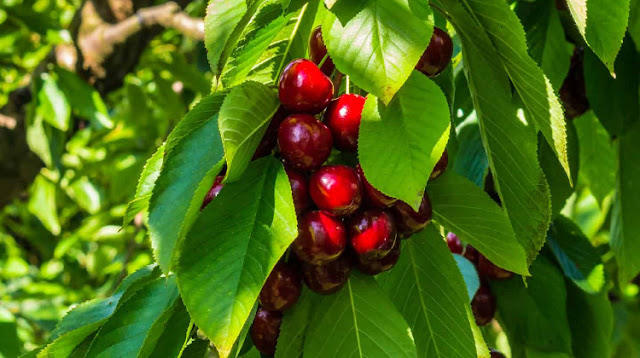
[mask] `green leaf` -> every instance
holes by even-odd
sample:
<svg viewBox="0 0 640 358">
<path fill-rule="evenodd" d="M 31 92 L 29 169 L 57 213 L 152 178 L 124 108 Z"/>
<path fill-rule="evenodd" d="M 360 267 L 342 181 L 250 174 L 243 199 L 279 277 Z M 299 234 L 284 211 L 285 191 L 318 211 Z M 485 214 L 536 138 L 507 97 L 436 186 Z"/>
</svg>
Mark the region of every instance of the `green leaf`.
<svg viewBox="0 0 640 358">
<path fill-rule="evenodd" d="M 164 152 L 165 146 L 164 144 L 157 149 L 157 150 L 147 161 L 143 169 L 138 182 L 133 200 L 128 203 L 123 220 L 123 227 L 129 224 L 135 217 L 138 213 L 144 211 L 146 217 L 149 203 L 157 178 L 159 177 L 164 159 Z"/>
<path fill-rule="evenodd" d="M 31 187 L 29 196 L 28 209 L 31 214 L 38 218 L 47 229 L 54 235 L 60 234 L 61 230 L 60 222 L 58 216 L 56 204 L 56 185 L 50 181 L 43 175 L 39 174 L 35 179 Z"/>
<path fill-rule="evenodd" d="M 443 239 L 434 227 L 430 226 L 424 231 L 413 236 L 402 245 L 402 253 L 395 267 L 386 273 L 379 275 L 379 282 L 402 315 L 410 325 L 420 357 L 477 357 L 473 335 L 467 319 L 466 307 L 470 304 L 463 278 Z"/>
<path fill-rule="evenodd" d="M 467 291 L 469 299 L 469 303 L 472 300 L 480 285 L 480 279 L 477 271 L 473 263 L 464 257 L 455 253 L 453 256 L 455 260 L 459 270 L 462 275 Z"/>
<path fill-rule="evenodd" d="M 220 109 L 218 123 L 227 162 L 227 172 L 225 182 L 237 181 L 249 164 L 271 120 L 279 105 L 279 101 L 275 92 L 265 85 L 255 82 L 246 82 L 233 88 L 226 97 Z"/>
<path fill-rule="evenodd" d="M 411 329 L 373 278 L 354 271 L 346 285 L 338 292 L 332 295 L 322 297 L 315 306 L 314 314 L 310 321 L 304 345 L 305 358 L 326 357 L 416 357 L 416 347 L 413 340 Z"/>
<path fill-rule="evenodd" d="M 99 212 L 103 205 L 104 200 L 105 200 L 102 188 L 93 182 L 86 176 L 82 176 L 70 184 L 70 185 L 67 191 L 70 197 L 83 209 L 91 214 L 95 214 Z"/>
<path fill-rule="evenodd" d="M 165 150 L 165 157 L 161 173 L 157 179 L 149 205 L 149 230 L 156 260 L 165 273 L 169 272 L 176 249 L 196 217 L 203 200 L 222 164 L 223 148 L 218 129 L 217 119 L 224 95 L 214 94 L 203 99 L 189 112 L 168 138 Z"/>
<path fill-rule="evenodd" d="M 207 57 L 214 75 L 219 76 L 223 67 L 226 62 L 225 52 L 235 44 L 237 37 L 234 39 L 234 32 L 238 33 L 237 27 L 242 21 L 247 12 L 247 0 L 209 0 L 204 21 L 205 23 L 205 46 L 207 50 Z"/>
<path fill-rule="evenodd" d="M 0 357 L 17 357 L 21 349 L 21 341 L 18 337 L 16 319 L 6 308 L 0 306 Z"/>
<path fill-rule="evenodd" d="M 567 283 L 567 312 L 571 329 L 573 353 L 575 357 L 588 358 L 597 358 L 610 356 L 610 345 L 614 324 L 613 310 L 606 291 L 596 295 L 586 293 L 572 284 Z"/>
<path fill-rule="evenodd" d="M 99 93 L 91 86 L 74 73 L 58 67 L 55 70 L 60 87 L 64 92 L 74 114 L 80 117 L 88 119 L 96 125 L 111 129 L 114 125 L 113 122 L 109 117 L 108 110 Z"/>
<path fill-rule="evenodd" d="M 630 6 L 629 23 L 627 31 L 635 43 L 637 51 L 640 51 L 640 1 L 636 0 L 631 0 Z"/>
<path fill-rule="evenodd" d="M 216 199 L 208 205 L 196 221 L 184 242 L 177 270 L 178 281 L 183 300 L 193 320 L 214 344 L 222 357 L 226 357 L 234 344 L 270 271 L 297 235 L 297 225 L 288 178 L 281 164 L 272 156 L 252 162 L 239 181 L 226 184 Z"/>
<path fill-rule="evenodd" d="M 310 290 L 304 288 L 296 304 L 291 308 L 284 312 L 280 332 L 277 343 L 275 358 L 298 358 L 302 356 L 304 341 L 312 311 L 313 305 L 317 296 L 313 294 Z"/>
<path fill-rule="evenodd" d="M 62 131 L 68 131 L 71 113 L 71 109 L 67 98 L 57 82 L 53 77 L 46 73 L 42 73 L 41 78 L 42 84 L 37 94 L 38 102 L 37 113 L 48 123 L 54 127 Z"/>
<path fill-rule="evenodd" d="M 385 104 L 389 103 L 395 94 L 409 78 L 417 62 L 429 43 L 433 29 L 433 16 L 427 2 L 404 0 L 392 0 L 382 1 L 370 0 L 358 7 L 359 12 L 345 23 L 341 23 L 341 12 L 335 6 L 323 22 L 323 37 L 330 55 L 337 69 L 350 77 L 354 84 L 381 99 Z"/>
<path fill-rule="evenodd" d="M 185 340 L 190 323 L 190 317 L 184 306 L 179 299 L 171 316 L 167 321 L 162 334 L 158 340 L 156 345 L 153 351 L 149 357 L 154 358 L 179 358 L 179 353 Z"/>
<path fill-rule="evenodd" d="M 478 358 L 492 358 L 488 347 L 483 336 L 483 334 L 480 328 L 476 323 L 470 304 L 466 308 L 467 315 L 467 319 L 471 327 L 475 344 L 477 355 Z"/>
<path fill-rule="evenodd" d="M 524 275 L 528 275 L 527 257 L 516 237 L 505 213 L 484 191 L 467 180 L 453 173 L 445 172 L 441 177 L 431 182 L 428 188 L 428 194 L 432 204 L 434 219 L 447 230 L 453 232 L 466 242 L 471 244 L 488 258 L 492 262 L 505 269 Z"/>
<path fill-rule="evenodd" d="M 606 66 L 610 72 L 614 73 L 614 62 L 622 44 L 628 22 L 630 1 L 628 0 L 621 0 L 613 2 L 606 0 L 567 0 L 567 4 L 580 33 L 588 45 L 597 55 Z"/>
<path fill-rule="evenodd" d="M 385 194 L 404 201 L 416 209 L 420 204 L 426 184 L 435 165 L 440 158 L 448 140 L 450 120 L 449 109 L 446 98 L 438 86 L 424 75 L 415 71 L 387 107 L 373 95 L 369 95 L 364 106 L 359 136 L 358 152 L 362 168 L 369 182 Z"/>
<path fill-rule="evenodd" d="M 209 347 L 209 342 L 205 340 L 200 339 L 196 339 L 186 347 L 181 357 L 179 358 L 205 358 Z"/>
<path fill-rule="evenodd" d="M 459 145 L 455 160 L 453 164 L 452 171 L 464 177 L 469 180 L 478 187 L 483 187 L 484 180 L 489 166 L 487 155 L 484 149 L 478 121 L 476 115 L 473 114 L 468 117 L 456 127 L 457 137 Z"/>
<path fill-rule="evenodd" d="M 60 167 L 60 158 L 64 149 L 65 137 L 65 132 L 58 130 L 44 121 L 43 117 L 39 114 L 37 109 L 33 105 L 27 107 L 26 120 L 26 139 L 30 149 L 45 163 L 48 168 L 52 169 Z"/>
</svg>

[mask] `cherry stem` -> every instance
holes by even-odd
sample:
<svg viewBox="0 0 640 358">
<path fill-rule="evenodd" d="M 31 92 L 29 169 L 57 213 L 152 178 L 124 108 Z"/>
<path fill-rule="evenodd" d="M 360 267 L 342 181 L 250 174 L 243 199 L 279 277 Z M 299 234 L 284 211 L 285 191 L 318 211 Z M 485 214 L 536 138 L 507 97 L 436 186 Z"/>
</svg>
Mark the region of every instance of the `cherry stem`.
<svg viewBox="0 0 640 358">
<path fill-rule="evenodd" d="M 177 358 L 181 358 L 182 355 L 190 339 L 192 330 L 194 326 L 194 322 L 195 321 L 191 320 L 187 329 L 186 334 L 185 340 L 177 357 Z"/>
<path fill-rule="evenodd" d="M 297 33 L 299 27 L 304 15 L 307 8 L 308 1 L 301 9 L 297 19 L 293 30 L 291 35 L 289 39 L 277 72 L 276 73 L 276 79 L 280 77 L 280 74 L 283 68 L 289 51 L 294 38 Z"/>
<path fill-rule="evenodd" d="M 346 89 L 345 90 L 346 94 L 350 94 L 350 76 L 348 75 L 346 76 L 345 85 Z"/>
</svg>

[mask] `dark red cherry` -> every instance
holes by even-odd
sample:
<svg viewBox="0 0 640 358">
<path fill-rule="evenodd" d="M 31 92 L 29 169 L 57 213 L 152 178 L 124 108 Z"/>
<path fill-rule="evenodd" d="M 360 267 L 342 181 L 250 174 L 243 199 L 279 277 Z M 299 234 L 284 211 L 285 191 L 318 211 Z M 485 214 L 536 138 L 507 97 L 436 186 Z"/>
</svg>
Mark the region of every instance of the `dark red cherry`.
<svg viewBox="0 0 640 358">
<path fill-rule="evenodd" d="M 212 186 L 206 195 L 201 206 L 201 210 L 203 210 L 219 193 L 222 188 L 223 188 L 224 184 L 222 184 L 222 180 L 224 179 L 224 175 L 220 175 L 215 177 L 215 179 L 212 185 Z"/>
<path fill-rule="evenodd" d="M 308 184 L 308 180 L 305 174 L 297 170 L 290 168 L 285 168 L 287 174 L 291 185 L 293 200 L 296 212 L 299 215 L 305 212 L 309 208 L 311 207 L 311 200 L 309 195 Z"/>
<path fill-rule="evenodd" d="M 342 288 L 349 278 L 353 265 L 353 261 L 350 255 L 342 255 L 337 259 L 322 265 L 311 265 L 303 262 L 303 276 L 305 284 L 313 291 L 320 294 L 331 294 L 336 292 Z"/>
<path fill-rule="evenodd" d="M 448 154 L 446 149 L 445 149 L 441 157 L 437 163 L 436 164 L 431 174 L 430 175 L 430 179 L 434 179 L 438 177 L 443 174 L 446 169 L 448 165 Z"/>
<path fill-rule="evenodd" d="M 277 263 L 265 282 L 259 295 L 259 301 L 263 308 L 272 311 L 283 311 L 293 305 L 298 299 L 300 295 L 302 287 L 302 283 L 301 278 L 295 270 L 289 265 L 282 262 Z"/>
<path fill-rule="evenodd" d="M 309 41 L 309 53 L 311 61 L 318 66 L 327 54 L 327 49 L 323 40 L 321 26 L 317 26 L 312 32 Z M 330 56 L 327 57 L 323 64 L 320 68 L 325 75 L 329 76 L 332 72 L 335 67 L 332 61 Z"/>
<path fill-rule="evenodd" d="M 447 244 L 449 248 L 452 253 L 461 255 L 463 252 L 463 248 L 462 243 L 458 236 L 451 232 L 450 231 L 447 235 Z"/>
<path fill-rule="evenodd" d="M 324 116 L 324 121 L 332 133 L 335 146 L 342 151 L 356 152 L 357 148 L 359 128 L 363 109 L 365 102 L 365 97 L 355 94 L 343 94 L 331 102 Z"/>
<path fill-rule="evenodd" d="M 257 350 L 266 355 L 274 355 L 282 321 L 282 314 L 277 311 L 270 311 L 260 307 L 257 311 L 254 320 L 250 329 L 251 338 Z"/>
<path fill-rule="evenodd" d="M 463 256 L 466 258 L 475 265 L 477 265 L 479 260 L 480 253 L 471 245 L 467 244 L 466 248 L 465 248 Z"/>
<path fill-rule="evenodd" d="M 270 154 L 274 148 L 277 142 L 278 129 L 281 123 L 287 115 L 287 113 L 281 105 L 272 118 L 267 129 L 260 142 L 256 150 L 252 159 L 257 159 L 266 156 Z"/>
<path fill-rule="evenodd" d="M 506 356 L 502 353 L 496 350 L 492 349 L 490 349 L 490 357 L 493 358 L 506 358 Z"/>
<path fill-rule="evenodd" d="M 425 193 L 421 202 L 418 212 L 414 211 L 409 205 L 402 201 L 398 201 L 391 209 L 395 220 L 398 233 L 398 236 L 402 238 L 406 238 L 424 229 L 430 222 L 432 218 L 432 207 L 429 199 L 427 193 Z"/>
<path fill-rule="evenodd" d="M 346 231 L 341 221 L 325 211 L 319 210 L 306 213 L 299 221 L 299 234 L 291 246 L 297 257 L 302 261 L 315 265 L 319 265 L 336 259 L 345 250 L 347 239 Z"/>
<path fill-rule="evenodd" d="M 478 326 L 483 326 L 489 323 L 493 318 L 495 314 L 496 308 L 496 301 L 495 297 L 487 285 L 483 283 L 479 288 L 471 302 L 472 311 L 476 322 Z"/>
<path fill-rule="evenodd" d="M 390 270 L 397 262 L 399 258 L 401 252 L 400 247 L 400 240 L 396 240 L 396 243 L 391 251 L 385 256 L 381 258 L 375 259 L 370 259 L 364 258 L 360 256 L 357 259 L 357 263 L 356 267 L 362 272 L 369 275 L 376 275 L 382 272 Z"/>
<path fill-rule="evenodd" d="M 499 267 L 494 264 L 483 255 L 479 254 L 478 258 L 477 267 L 479 274 L 483 275 L 489 279 L 498 280 L 505 280 L 510 278 L 514 275 L 513 272 L 503 269 Z"/>
<path fill-rule="evenodd" d="M 322 167 L 311 175 L 309 185 L 309 189 L 312 200 L 319 208 L 327 211 L 335 215 L 348 215 L 355 212 L 360 206 L 362 198 L 360 181 L 355 169 L 342 165 L 331 165 Z"/>
<path fill-rule="evenodd" d="M 365 201 L 367 205 L 383 209 L 390 207 L 397 202 L 397 199 L 388 196 L 379 191 L 368 182 L 359 163 L 356 168 L 362 184 L 363 188 L 363 192 Z"/>
<path fill-rule="evenodd" d="M 358 256 L 368 259 L 378 259 L 387 255 L 394 247 L 396 240 L 396 231 L 394 222 L 391 216 L 382 210 L 377 209 L 374 209 L 360 212 L 349 218 L 347 226 L 351 246 Z"/>
<path fill-rule="evenodd" d="M 304 59 L 298 59 L 289 63 L 282 72 L 279 83 L 279 97 L 280 101 L 285 108 L 291 112 L 300 113 L 310 113 L 315 114 L 319 113 L 326 108 L 333 96 L 334 91 L 332 81 L 311 61 Z"/>
<path fill-rule="evenodd" d="M 580 116 L 586 112 L 590 107 L 586 92 L 583 61 L 584 57 L 584 48 L 577 45 L 571 58 L 571 62 L 569 71 L 559 91 L 560 98 L 562 101 L 565 111 L 566 116 L 569 120 Z"/>
<path fill-rule="evenodd" d="M 422 55 L 415 68 L 429 77 L 435 77 L 445 69 L 451 61 L 453 50 L 453 44 L 449 35 L 444 31 L 436 27 L 434 27 L 433 35 L 427 48 Z"/>
<path fill-rule="evenodd" d="M 316 120 L 313 116 L 306 114 L 295 114 L 288 117 L 281 123 L 278 133 L 278 143 L 282 157 L 288 165 L 294 168 L 302 170 L 313 170 L 319 168 L 322 164 L 330 155 L 333 143 L 330 130 L 322 123 Z"/>
</svg>

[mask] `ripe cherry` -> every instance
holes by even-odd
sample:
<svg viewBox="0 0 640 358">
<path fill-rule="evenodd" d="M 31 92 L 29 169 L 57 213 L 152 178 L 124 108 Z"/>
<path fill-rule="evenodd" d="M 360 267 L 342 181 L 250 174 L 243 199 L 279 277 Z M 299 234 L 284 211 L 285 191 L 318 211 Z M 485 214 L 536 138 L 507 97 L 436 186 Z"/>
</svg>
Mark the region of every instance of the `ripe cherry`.
<svg viewBox="0 0 640 358">
<path fill-rule="evenodd" d="M 251 338 L 257 350 L 266 355 L 274 355 L 282 321 L 282 314 L 277 311 L 270 311 L 260 307 L 257 311 L 254 320 L 250 329 Z"/>
<path fill-rule="evenodd" d="M 280 101 L 285 108 L 291 112 L 317 114 L 326 108 L 333 96 L 334 91 L 332 81 L 312 62 L 305 59 L 297 59 L 288 64 L 283 71 L 279 83 L 279 97 Z"/>
<path fill-rule="evenodd" d="M 323 40 L 321 26 L 317 26 L 312 32 L 309 41 L 309 53 L 311 61 L 318 66 L 327 54 L 327 49 L 325 44 Z M 331 59 L 328 55 L 326 59 L 321 68 L 322 72 L 329 76 L 332 72 L 335 67 Z"/>
<path fill-rule="evenodd" d="M 349 218 L 347 225 L 351 246 L 357 255 L 363 258 L 372 260 L 384 257 L 393 249 L 396 241 L 396 231 L 394 222 L 391 216 L 382 210 L 377 209 L 374 209 L 360 212 Z"/>
<path fill-rule="evenodd" d="M 338 149 L 344 151 L 355 152 L 357 149 L 359 128 L 363 109 L 365 102 L 365 97 L 355 94 L 343 94 L 331 102 L 324 116 L 324 121 L 330 129 L 333 135 L 334 143 Z"/>
<path fill-rule="evenodd" d="M 365 201 L 368 205 L 382 209 L 390 207 L 397 202 L 397 199 L 388 196 L 379 191 L 368 182 L 359 163 L 356 168 L 359 176 L 363 185 L 363 192 Z"/>
<path fill-rule="evenodd" d="M 434 179 L 438 177 L 443 174 L 446 169 L 448 165 L 448 153 L 446 149 L 445 149 L 441 157 L 437 163 L 436 164 L 431 174 L 430 175 L 430 179 Z"/>
<path fill-rule="evenodd" d="M 421 202 L 418 212 L 414 211 L 409 205 L 402 201 L 398 201 L 391 209 L 396 223 L 399 237 L 406 238 L 424 229 L 430 222 L 432 218 L 432 207 L 427 194 L 425 193 Z"/>
<path fill-rule="evenodd" d="M 496 308 L 496 301 L 495 297 L 489 288 L 485 283 L 482 283 L 479 288 L 472 300 L 471 305 L 474 317 L 476 322 L 478 326 L 483 326 L 489 323 L 493 318 L 495 314 Z"/>
<path fill-rule="evenodd" d="M 559 94 L 564 106 L 566 116 L 569 120 L 578 117 L 586 112 L 590 107 L 586 94 L 583 59 L 584 59 L 584 48 L 577 46 L 571 58 L 571 62 L 569 71 L 560 89 Z"/>
<path fill-rule="evenodd" d="M 448 65 L 451 61 L 453 50 L 453 44 L 449 35 L 444 31 L 436 27 L 434 27 L 433 35 L 427 48 L 422 55 L 415 68 L 429 77 L 434 77 L 441 73 Z"/>
<path fill-rule="evenodd" d="M 400 247 L 400 240 L 396 240 L 396 243 L 391 251 L 385 256 L 381 258 L 375 259 L 369 259 L 359 256 L 357 259 L 357 268 L 362 272 L 369 275 L 376 275 L 382 272 L 390 270 L 397 262 L 399 258 L 401 252 Z"/>
<path fill-rule="evenodd" d="M 309 185 L 309 189 L 312 200 L 319 208 L 327 211 L 335 215 L 348 215 L 355 212 L 360 206 L 362 197 L 360 181 L 356 171 L 352 168 L 342 165 L 332 165 L 322 167 L 311 175 Z"/>
<path fill-rule="evenodd" d="M 291 185 L 293 200 L 295 208 L 296 213 L 299 215 L 305 212 L 311 205 L 311 200 L 309 195 L 308 186 L 308 180 L 305 174 L 301 172 L 291 168 L 285 168 L 288 177 Z"/>
<path fill-rule="evenodd" d="M 263 308 L 272 311 L 283 311 L 293 305 L 298 299 L 300 295 L 302 287 L 302 283 L 301 278 L 295 270 L 289 265 L 279 261 L 275 266 L 263 286 L 259 296 L 259 301 Z"/>
<path fill-rule="evenodd" d="M 490 357 L 493 358 L 506 358 L 506 356 L 502 353 L 493 349 L 490 349 Z"/>
<path fill-rule="evenodd" d="M 463 252 L 463 248 L 462 243 L 458 236 L 451 232 L 450 231 L 447 235 L 447 244 L 449 248 L 452 253 L 461 255 Z"/>
<path fill-rule="evenodd" d="M 472 245 L 468 244 L 465 249 L 464 252 L 463 256 L 466 258 L 475 265 L 477 265 L 479 260 L 479 256 L 481 255 Z"/>
<path fill-rule="evenodd" d="M 313 116 L 306 114 L 295 114 L 288 117 L 281 123 L 278 133 L 278 142 L 281 154 L 286 163 L 291 167 L 302 170 L 313 170 L 318 168 L 330 155 L 333 143 L 330 130 L 322 123 L 316 120 Z"/>
<path fill-rule="evenodd" d="M 342 288 L 349 278 L 353 265 L 353 261 L 350 255 L 342 255 L 337 259 L 322 265 L 312 265 L 303 263 L 302 270 L 305 284 L 313 291 L 320 294 L 331 294 L 336 292 Z"/>
<path fill-rule="evenodd" d="M 287 113 L 281 105 L 272 118 L 267 129 L 260 142 L 256 150 L 252 159 L 257 159 L 266 156 L 270 154 L 274 148 L 277 142 L 278 129 L 281 123 L 287 115 Z"/>
<path fill-rule="evenodd" d="M 302 261 L 315 265 L 323 264 L 338 258 L 345 248 L 347 239 L 346 231 L 341 221 L 325 211 L 318 210 L 306 213 L 299 221 L 299 234 L 291 246 L 297 257 Z"/>
<path fill-rule="evenodd" d="M 219 193 L 223 187 L 222 180 L 224 179 L 224 175 L 220 175 L 215 177 L 215 179 L 212 185 L 212 186 L 206 195 L 201 206 L 201 210 L 203 210 Z"/>
<path fill-rule="evenodd" d="M 497 266 L 487 259 L 484 255 L 480 254 L 478 257 L 477 267 L 480 274 L 490 279 L 497 280 L 505 280 L 510 278 L 514 275 L 513 272 L 503 269 Z"/>
</svg>

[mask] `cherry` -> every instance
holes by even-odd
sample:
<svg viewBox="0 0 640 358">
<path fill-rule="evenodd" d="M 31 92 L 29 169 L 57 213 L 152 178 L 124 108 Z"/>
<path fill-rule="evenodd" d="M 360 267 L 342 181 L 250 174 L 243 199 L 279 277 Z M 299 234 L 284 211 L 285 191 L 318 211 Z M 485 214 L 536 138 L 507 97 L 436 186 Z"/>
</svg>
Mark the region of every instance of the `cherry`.
<svg viewBox="0 0 640 358">
<path fill-rule="evenodd" d="M 450 231 L 447 235 L 447 244 L 449 248 L 452 253 L 461 255 L 463 252 L 463 248 L 462 243 L 458 236 L 451 232 Z"/>
<path fill-rule="evenodd" d="M 363 191 L 365 200 L 368 205 L 382 209 L 390 207 L 397 202 L 397 199 L 388 196 L 379 191 L 368 182 L 359 163 L 356 168 L 359 176 L 363 185 Z"/>
<path fill-rule="evenodd" d="M 312 265 L 304 263 L 302 267 L 304 281 L 307 286 L 313 291 L 320 294 L 331 294 L 336 292 L 342 288 L 349 278 L 353 265 L 353 261 L 350 255 L 342 255 L 337 259 L 322 265 Z"/>
<path fill-rule="evenodd" d="M 497 280 L 505 280 L 511 278 L 514 274 L 513 272 L 503 269 L 499 267 L 494 264 L 483 255 L 479 254 L 478 258 L 477 267 L 480 274 L 485 276 L 490 279 Z"/>
<path fill-rule="evenodd" d="M 277 311 L 270 311 L 260 307 L 257 311 L 254 320 L 250 329 L 251 338 L 257 350 L 266 355 L 274 355 L 282 321 L 282 314 Z"/>
<path fill-rule="evenodd" d="M 291 168 L 285 168 L 288 177 L 291 185 L 293 200 L 295 208 L 296 213 L 299 215 L 305 212 L 311 205 L 311 200 L 309 195 L 308 186 L 308 180 L 305 174 L 301 172 Z"/>
<path fill-rule="evenodd" d="M 256 150 L 252 159 L 257 159 L 266 156 L 270 154 L 274 148 L 277 142 L 277 136 L 279 127 L 281 123 L 287 115 L 287 113 L 281 105 L 273 116 L 266 131 L 261 140 Z"/>
<path fill-rule="evenodd" d="M 482 283 L 479 288 L 472 300 L 471 305 L 474 317 L 476 322 L 478 326 L 483 326 L 489 323 L 493 318 L 495 314 L 496 308 L 496 301 L 495 297 L 492 293 L 488 286 L 484 283 Z"/>
<path fill-rule="evenodd" d="M 353 213 L 359 208 L 362 198 L 360 181 L 356 171 L 352 168 L 342 165 L 332 165 L 322 167 L 311 175 L 309 189 L 312 200 L 319 208 L 327 211 L 335 215 L 348 215 Z"/>
<path fill-rule="evenodd" d="M 575 49 L 571 59 L 570 69 L 560 89 L 559 94 L 564 106 L 566 116 L 569 120 L 578 117 L 586 112 L 590 107 L 586 94 L 583 60 L 584 56 L 584 48 L 578 46 Z"/>
<path fill-rule="evenodd" d="M 425 193 L 421 202 L 418 212 L 415 212 L 409 205 L 402 201 L 398 201 L 391 209 L 397 226 L 398 234 L 401 238 L 406 238 L 424 229 L 428 225 L 432 218 L 432 207 L 427 194 Z"/>
<path fill-rule="evenodd" d="M 280 101 L 285 108 L 292 112 L 310 113 L 315 114 L 319 113 L 326 108 L 333 96 L 334 91 L 332 81 L 311 61 L 304 59 L 298 59 L 289 63 L 282 72 L 279 83 L 279 97 Z"/>
<path fill-rule="evenodd" d="M 490 349 L 490 357 L 493 358 L 506 358 L 506 356 L 502 353 L 496 350 L 492 349 Z"/>
<path fill-rule="evenodd" d="M 224 175 L 220 175 L 215 177 L 215 179 L 212 185 L 212 186 L 206 195 L 201 206 L 201 210 L 203 210 L 219 193 L 223 187 L 222 180 L 224 179 Z"/>
<path fill-rule="evenodd" d="M 448 153 L 446 149 L 445 149 L 441 157 L 437 163 L 436 164 L 431 174 L 430 175 L 430 179 L 435 179 L 444 173 L 448 165 Z"/>
<path fill-rule="evenodd" d="M 311 61 L 318 66 L 327 54 L 327 49 L 325 44 L 323 40 L 321 26 L 317 26 L 312 32 L 309 41 L 309 53 Z M 328 55 L 327 58 L 321 67 L 322 72 L 329 76 L 332 72 L 335 67 L 331 59 Z"/>
<path fill-rule="evenodd" d="M 325 211 L 320 210 L 307 212 L 299 221 L 299 235 L 294 241 L 291 246 L 294 252 L 299 259 L 307 263 L 315 265 L 319 265 L 336 259 L 345 249 L 347 240 L 346 231 L 341 221 Z"/>
<path fill-rule="evenodd" d="M 385 256 L 381 258 L 375 259 L 368 259 L 361 256 L 357 257 L 357 268 L 362 272 L 369 275 L 375 275 L 380 273 L 386 271 L 390 270 L 397 262 L 399 258 L 401 252 L 400 247 L 400 240 L 396 240 L 396 243 L 391 251 Z"/>
<path fill-rule="evenodd" d="M 360 257 L 372 260 L 381 258 L 387 255 L 394 247 L 396 240 L 396 231 L 394 222 L 391 216 L 382 210 L 376 209 L 372 209 L 357 214 L 350 218 L 347 225 L 351 246 L 357 255 Z"/>
<path fill-rule="evenodd" d="M 282 157 L 288 165 L 294 168 L 304 170 L 314 170 L 321 166 L 331 153 L 333 143 L 330 130 L 322 123 L 316 120 L 313 116 L 306 114 L 295 114 L 288 117 L 281 123 L 278 133 L 278 142 Z"/>
<path fill-rule="evenodd" d="M 429 77 L 434 77 L 441 73 L 448 65 L 451 61 L 453 50 L 453 44 L 449 35 L 444 31 L 436 27 L 434 27 L 433 35 L 427 48 L 422 55 L 415 68 Z"/>
<path fill-rule="evenodd" d="M 472 245 L 468 244 L 465 249 L 464 252 L 463 256 L 466 258 L 475 265 L 477 265 L 479 260 L 479 256 L 481 255 Z"/>
<path fill-rule="evenodd" d="M 324 121 L 330 129 L 333 135 L 334 143 L 339 150 L 353 152 L 357 150 L 359 128 L 361 120 L 362 113 L 366 98 L 356 94 L 343 94 L 331 102 L 324 116 Z"/>
<path fill-rule="evenodd" d="M 285 263 L 279 262 L 275 266 L 263 286 L 259 296 L 259 301 L 263 308 L 272 311 L 283 311 L 291 306 L 296 302 L 300 295 L 302 287 L 301 278 L 293 268 Z"/>
</svg>

